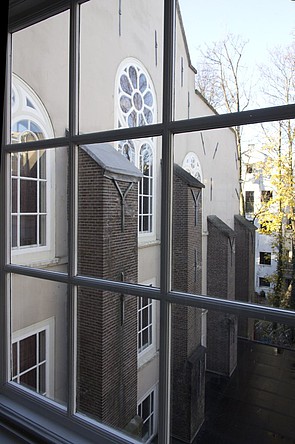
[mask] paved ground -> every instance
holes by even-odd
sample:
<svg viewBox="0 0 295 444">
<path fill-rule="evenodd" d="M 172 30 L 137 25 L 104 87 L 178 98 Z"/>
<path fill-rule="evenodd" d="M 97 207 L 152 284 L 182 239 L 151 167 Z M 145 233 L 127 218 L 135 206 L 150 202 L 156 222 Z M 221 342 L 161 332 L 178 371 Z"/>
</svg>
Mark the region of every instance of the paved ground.
<svg viewBox="0 0 295 444">
<path fill-rule="evenodd" d="M 276 348 L 247 341 L 240 340 L 238 344 L 238 367 L 230 379 L 208 374 L 206 386 L 206 420 L 193 444 L 295 444 L 295 352 Z"/>
</svg>

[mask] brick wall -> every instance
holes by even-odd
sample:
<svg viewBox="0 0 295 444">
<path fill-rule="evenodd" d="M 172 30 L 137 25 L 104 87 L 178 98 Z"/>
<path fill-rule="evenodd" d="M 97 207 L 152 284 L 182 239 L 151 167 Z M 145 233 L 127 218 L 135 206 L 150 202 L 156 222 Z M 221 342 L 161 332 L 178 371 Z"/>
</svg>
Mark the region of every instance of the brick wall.
<svg viewBox="0 0 295 444">
<path fill-rule="evenodd" d="M 173 304 L 172 311 L 172 435 L 184 442 L 192 442 L 204 420 L 205 388 L 205 349 L 201 345 L 201 310 L 196 308 Z M 202 227 L 202 202 L 200 196 L 197 206 L 197 220 L 194 200 L 191 187 L 178 175 L 174 173 L 173 206 L 173 289 L 187 292 L 200 293 L 201 289 Z"/>
<path fill-rule="evenodd" d="M 207 295 L 217 297 L 234 300 L 235 295 L 235 235 L 233 231 L 216 216 L 208 216 L 208 230 L 209 234 L 208 239 L 207 266 Z M 229 376 L 235 370 L 237 359 L 237 321 L 236 316 L 213 310 L 209 310 L 207 318 L 207 370 Z"/>
<path fill-rule="evenodd" d="M 78 410 L 97 418 L 114 427 L 125 428 L 137 412 L 137 299 L 130 296 L 123 296 L 106 291 L 86 288 L 78 288 L 78 391 L 77 396 Z M 120 281 L 137 282 L 137 187 L 135 183 L 126 200 L 125 213 L 125 227 L 123 233 L 121 225 L 121 202 L 119 194 L 112 180 L 103 176 L 103 172 L 99 165 L 82 150 L 79 154 L 78 229 L 78 272 L 85 275 Z M 124 192 L 128 184 L 124 182 L 117 182 Z M 125 316 L 123 321 L 122 316 L 124 311 Z"/>
<path fill-rule="evenodd" d="M 234 218 L 234 226 L 236 237 L 236 253 L 235 266 L 236 270 L 235 277 L 235 286 L 236 300 L 247 302 L 254 302 L 255 282 L 255 234 L 256 226 L 242 216 L 236 215 Z M 239 317 L 238 332 L 240 336 L 252 338 L 254 333 L 253 328 L 253 320 Z"/>
</svg>

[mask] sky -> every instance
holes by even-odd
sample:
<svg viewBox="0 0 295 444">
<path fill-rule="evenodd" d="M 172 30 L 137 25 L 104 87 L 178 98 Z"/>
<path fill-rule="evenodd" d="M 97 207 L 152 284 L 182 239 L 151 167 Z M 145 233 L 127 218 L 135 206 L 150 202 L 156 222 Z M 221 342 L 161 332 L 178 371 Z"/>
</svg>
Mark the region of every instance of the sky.
<svg viewBox="0 0 295 444">
<path fill-rule="evenodd" d="M 268 54 L 268 50 L 275 46 L 282 45 L 284 46 L 295 39 L 295 1 L 287 0 L 179 0 L 187 38 L 193 65 L 196 65 L 198 57 L 198 46 L 203 47 L 207 43 L 220 40 L 229 33 L 241 35 L 244 39 L 249 41 L 245 49 L 245 56 L 250 63 L 254 64 L 267 61 Z"/>
<path fill-rule="evenodd" d="M 284 47 L 295 41 L 295 1 L 287 0 L 179 0 L 184 26 L 189 48 L 191 60 L 194 67 L 198 70 L 198 60 L 201 60 L 200 48 L 204 50 L 210 43 L 221 40 L 228 34 L 240 35 L 244 41 L 248 41 L 243 51 L 243 75 L 247 76 L 250 81 L 252 88 L 250 108 L 255 108 L 264 104 L 259 83 L 261 75 L 257 65 L 271 64 L 271 58 L 269 52 L 272 48 L 280 46 Z M 247 136 L 249 143 L 256 142 L 256 125 L 250 125 L 245 129 L 244 138 Z M 264 106 L 270 106 L 266 102 Z"/>
</svg>

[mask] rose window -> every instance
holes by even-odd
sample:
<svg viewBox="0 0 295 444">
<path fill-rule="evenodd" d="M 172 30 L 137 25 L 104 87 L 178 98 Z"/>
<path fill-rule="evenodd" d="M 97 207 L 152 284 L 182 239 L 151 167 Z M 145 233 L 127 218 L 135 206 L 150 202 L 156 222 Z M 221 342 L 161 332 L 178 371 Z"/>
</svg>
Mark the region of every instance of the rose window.
<svg viewBox="0 0 295 444">
<path fill-rule="evenodd" d="M 146 125 L 154 123 L 155 117 L 155 102 L 154 97 L 149 80 L 146 73 L 138 66 L 133 65 L 129 65 L 125 67 L 119 79 L 119 108 L 120 120 L 123 121 L 123 126 L 133 127 Z"/>
</svg>

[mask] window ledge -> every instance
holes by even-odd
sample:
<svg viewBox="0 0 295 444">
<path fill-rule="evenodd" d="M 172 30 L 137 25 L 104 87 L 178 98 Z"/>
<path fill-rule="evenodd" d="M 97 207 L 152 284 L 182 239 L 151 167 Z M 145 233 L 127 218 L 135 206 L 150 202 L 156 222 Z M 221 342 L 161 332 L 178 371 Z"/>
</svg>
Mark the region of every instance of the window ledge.
<svg viewBox="0 0 295 444">
<path fill-rule="evenodd" d="M 45 443 L 56 444 L 117 444 L 139 443 L 135 439 L 114 431 L 106 426 L 102 425 L 99 429 L 95 427 L 95 422 L 87 418 L 78 415 L 70 417 L 60 408 L 52 408 L 53 403 L 49 400 L 45 403 L 33 398 L 29 395 L 30 400 L 18 395 L 18 400 L 2 394 L 0 396 L 0 439 L 1 441 L 2 432 L 12 438 L 11 443 L 16 443 L 20 442 L 35 444 Z"/>
</svg>

